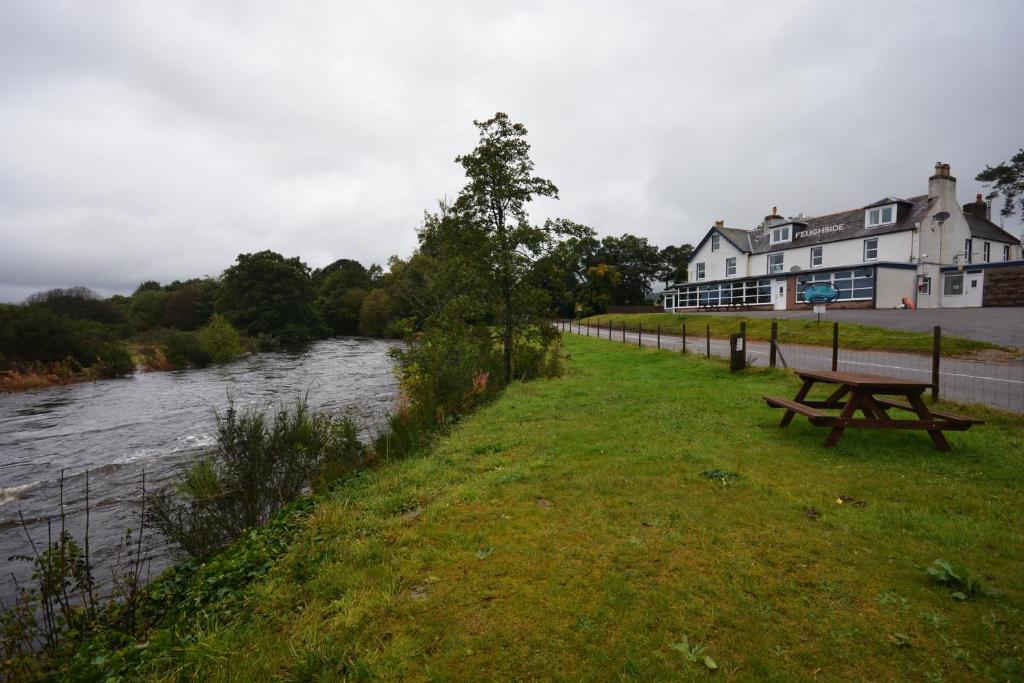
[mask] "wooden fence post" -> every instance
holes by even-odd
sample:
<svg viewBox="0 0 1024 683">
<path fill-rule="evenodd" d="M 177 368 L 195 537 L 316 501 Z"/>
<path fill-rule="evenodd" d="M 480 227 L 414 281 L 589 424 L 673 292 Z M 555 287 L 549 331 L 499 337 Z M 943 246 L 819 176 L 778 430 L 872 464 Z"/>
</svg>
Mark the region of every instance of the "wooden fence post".
<svg viewBox="0 0 1024 683">
<path fill-rule="evenodd" d="M 711 357 L 710 340 L 710 326 L 708 323 L 706 326 L 706 357 L 709 358 Z"/>
<path fill-rule="evenodd" d="M 660 324 L 658 324 L 657 327 L 657 349 L 661 350 L 660 349 Z"/>
<path fill-rule="evenodd" d="M 682 353 L 685 354 L 686 352 L 686 343 L 687 339 L 686 326 L 685 321 L 682 325 L 682 343 L 683 341 Z"/>
<path fill-rule="evenodd" d="M 638 322 L 638 347 L 641 348 L 643 347 L 642 338 L 642 323 Z"/>
<path fill-rule="evenodd" d="M 626 323 L 627 322 L 623 321 L 622 326 L 622 331 L 621 329 L 622 335 L 622 342 L 626 342 Z"/>
<path fill-rule="evenodd" d="M 939 397 L 939 385 L 940 377 L 939 372 L 940 366 L 941 344 L 941 326 L 935 326 L 933 332 L 932 380 L 931 396 L 932 401 L 938 401 Z"/>
<path fill-rule="evenodd" d="M 776 367 L 776 357 L 777 333 L 778 331 L 777 322 L 772 322 L 771 324 L 769 358 L 769 365 L 772 369 Z"/>
<path fill-rule="evenodd" d="M 839 337 L 839 323 L 834 321 L 833 326 L 832 355 L 831 368 L 833 372 L 838 371 L 838 359 Z"/>
</svg>

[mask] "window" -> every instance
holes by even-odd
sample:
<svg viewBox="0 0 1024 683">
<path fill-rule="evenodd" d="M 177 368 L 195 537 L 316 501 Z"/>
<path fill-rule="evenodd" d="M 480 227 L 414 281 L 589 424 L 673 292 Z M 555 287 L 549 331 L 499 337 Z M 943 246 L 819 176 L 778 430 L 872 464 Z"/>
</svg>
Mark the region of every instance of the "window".
<svg viewBox="0 0 1024 683">
<path fill-rule="evenodd" d="M 864 239 L 863 246 L 863 260 L 868 261 L 877 260 L 878 256 L 878 238 Z"/>
<path fill-rule="evenodd" d="M 986 263 L 990 262 L 991 256 L 991 242 L 984 242 L 983 247 L 983 261 Z"/>
<path fill-rule="evenodd" d="M 677 308 L 693 307 L 734 303 L 753 304 L 771 304 L 771 279 L 757 279 L 751 280 L 739 281 L 681 287 L 677 294 Z"/>
<path fill-rule="evenodd" d="M 696 270 L 695 273 L 696 274 L 695 279 L 697 280 L 701 280 L 705 279 L 706 270 L 704 262 L 700 262 L 695 265 Z"/>
<path fill-rule="evenodd" d="M 711 249 L 713 252 L 719 250 L 720 246 L 720 236 L 714 233 L 711 238 Z"/>
<path fill-rule="evenodd" d="M 862 269 L 800 275 L 797 280 L 798 294 L 798 300 L 802 300 L 802 292 L 807 285 L 817 282 L 825 282 L 830 284 L 838 290 L 840 300 L 861 300 L 874 298 L 874 277 L 873 268 Z"/>
<path fill-rule="evenodd" d="M 670 294 L 665 297 L 664 307 L 666 310 L 671 309 L 675 307 L 675 295 Z"/>
<path fill-rule="evenodd" d="M 1009 245 L 1004 245 L 1003 248 L 1003 261 L 1009 261 L 1010 259 L 1010 249 Z"/>
<path fill-rule="evenodd" d="M 779 227 L 771 230 L 770 241 L 772 245 L 791 241 L 791 226 L 785 226 Z"/>
<path fill-rule="evenodd" d="M 920 280 L 919 289 L 919 293 L 927 295 L 931 295 L 932 289 L 932 278 L 928 275 L 922 275 Z"/>
<path fill-rule="evenodd" d="M 770 274 L 783 272 L 784 268 L 784 253 L 780 252 L 780 253 L 769 254 L 767 258 L 768 272 Z"/>
<path fill-rule="evenodd" d="M 952 275 L 947 275 L 944 280 L 944 285 L 943 294 L 947 296 L 963 295 L 963 274 L 954 274 Z"/>
<path fill-rule="evenodd" d="M 895 208 L 892 204 L 887 206 L 868 209 L 866 213 L 866 227 L 872 227 L 890 224 L 895 222 Z"/>
<path fill-rule="evenodd" d="M 726 276 L 731 277 L 736 275 L 737 267 L 737 261 L 736 257 L 731 257 L 726 259 Z"/>
<path fill-rule="evenodd" d="M 964 253 L 964 257 L 965 263 L 972 263 L 972 239 L 969 238 L 965 240 Z"/>
<path fill-rule="evenodd" d="M 820 246 L 816 247 L 812 247 L 810 251 L 810 268 L 821 267 L 823 260 L 823 247 Z"/>
</svg>

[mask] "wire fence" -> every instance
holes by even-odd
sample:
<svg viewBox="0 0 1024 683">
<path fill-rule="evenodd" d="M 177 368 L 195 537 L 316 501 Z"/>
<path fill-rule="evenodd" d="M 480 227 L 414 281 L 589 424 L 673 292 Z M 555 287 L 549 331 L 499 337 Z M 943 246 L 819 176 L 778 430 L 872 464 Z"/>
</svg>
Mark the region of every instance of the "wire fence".
<svg viewBox="0 0 1024 683">
<path fill-rule="evenodd" d="M 1024 414 L 1024 363 L 955 357 L 942 352 L 940 328 L 934 331 L 933 353 L 929 355 L 842 348 L 842 329 L 834 322 L 833 347 L 810 346 L 788 343 L 776 333 L 774 341 L 743 341 L 746 365 L 766 367 L 771 366 L 802 370 L 836 370 L 905 378 L 933 384 L 930 396 L 961 403 L 975 403 Z M 713 357 L 730 358 L 732 351 L 729 339 L 711 337 L 709 326 L 699 325 L 692 329 L 683 328 L 684 334 L 662 334 L 659 328 L 646 328 L 639 324 L 628 323 L 593 325 L 581 321 L 563 320 L 556 323 L 561 331 L 631 344 L 644 348 L 658 348 Z M 743 334 L 742 325 L 736 333 Z"/>
</svg>

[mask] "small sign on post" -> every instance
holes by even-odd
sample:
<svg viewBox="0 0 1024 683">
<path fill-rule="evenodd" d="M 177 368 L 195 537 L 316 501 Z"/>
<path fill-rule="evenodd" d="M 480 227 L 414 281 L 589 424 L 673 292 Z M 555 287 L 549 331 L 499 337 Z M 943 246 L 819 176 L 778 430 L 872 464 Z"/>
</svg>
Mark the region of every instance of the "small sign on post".
<svg viewBox="0 0 1024 683">
<path fill-rule="evenodd" d="M 743 370 L 746 366 L 745 336 L 740 333 L 734 333 L 730 335 L 730 371 L 734 373 L 738 371 Z"/>
</svg>

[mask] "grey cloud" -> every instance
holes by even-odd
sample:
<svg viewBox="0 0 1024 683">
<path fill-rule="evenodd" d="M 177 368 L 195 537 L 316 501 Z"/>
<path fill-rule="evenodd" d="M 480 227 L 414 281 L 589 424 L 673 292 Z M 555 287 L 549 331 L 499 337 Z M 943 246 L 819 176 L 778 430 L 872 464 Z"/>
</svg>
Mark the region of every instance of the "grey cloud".
<svg viewBox="0 0 1024 683">
<path fill-rule="evenodd" d="M 23 2 L 0 3 L 0 300 L 18 300 L 38 288 L 84 284 L 108 293 L 131 290 L 139 281 L 218 274 L 240 252 L 271 248 L 321 266 L 340 256 L 378 262 L 411 251 L 422 212 L 463 182 L 453 157 L 475 144 L 471 121 L 502 109 L 529 126 L 538 171 L 560 185 L 561 201 L 537 203 L 534 216 L 562 215 L 592 225 L 603 234 L 639 233 L 662 245 L 697 240 L 715 218 L 748 228 L 776 204 L 784 213 L 820 213 L 864 204 L 886 194 L 919 194 L 936 159 L 952 163 L 965 202 L 979 189 L 971 178 L 987 163 L 1001 161 L 1023 144 L 1024 95 L 1010 84 L 1024 65 L 1017 34 L 1024 12 L 1019 2 L 681 3 L 545 2 L 492 6 L 481 3 L 375 3 Z"/>
</svg>

